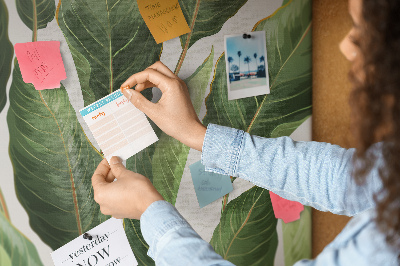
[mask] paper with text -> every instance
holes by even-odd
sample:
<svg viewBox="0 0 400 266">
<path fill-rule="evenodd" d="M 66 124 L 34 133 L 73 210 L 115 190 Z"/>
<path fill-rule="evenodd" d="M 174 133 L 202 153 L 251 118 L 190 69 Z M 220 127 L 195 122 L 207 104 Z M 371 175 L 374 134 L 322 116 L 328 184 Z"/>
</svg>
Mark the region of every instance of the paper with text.
<svg viewBox="0 0 400 266">
<path fill-rule="evenodd" d="M 60 81 L 66 79 L 66 74 L 60 51 L 60 41 L 39 41 L 37 42 L 18 43 L 14 46 L 24 83 L 32 83 L 36 90 L 52 89 L 60 87 Z"/>
<path fill-rule="evenodd" d="M 229 176 L 222 175 L 215 173 L 205 171 L 205 168 L 200 161 L 190 165 L 190 170 L 196 194 L 200 208 L 201 208 L 222 197 L 233 190 L 233 187 Z"/>
<path fill-rule="evenodd" d="M 146 24 L 154 38 L 157 43 L 160 43 L 190 32 L 190 29 L 187 23 L 183 14 L 180 6 L 178 0 L 137 0 L 139 10 Z"/>
<path fill-rule="evenodd" d="M 108 161 L 114 156 L 118 156 L 123 160 L 125 160 L 157 141 L 158 139 L 144 113 L 138 109 L 124 96 L 120 90 L 118 90 L 80 110 L 80 112 L 105 156 Z"/>
<path fill-rule="evenodd" d="M 300 219 L 300 213 L 304 210 L 304 206 L 301 203 L 294 201 L 287 200 L 274 193 L 270 191 L 270 196 L 275 216 L 277 219 L 281 219 L 286 223 L 292 222 L 297 220 Z"/>
<path fill-rule="evenodd" d="M 137 261 L 133 253 L 125 233 L 121 220 L 111 218 L 87 232 L 92 238 L 91 240 L 87 239 L 84 239 L 82 235 L 69 242 L 60 248 L 51 253 L 52 258 L 55 266 L 104 266 L 127 265 L 138 265 Z"/>
</svg>

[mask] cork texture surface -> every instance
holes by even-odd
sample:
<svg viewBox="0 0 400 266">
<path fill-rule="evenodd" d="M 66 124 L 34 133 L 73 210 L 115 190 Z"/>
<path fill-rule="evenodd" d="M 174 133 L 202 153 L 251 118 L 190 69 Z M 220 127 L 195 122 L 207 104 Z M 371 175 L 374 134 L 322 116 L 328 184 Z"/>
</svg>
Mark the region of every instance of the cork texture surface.
<svg viewBox="0 0 400 266">
<path fill-rule="evenodd" d="M 350 115 L 349 96 L 351 89 L 351 85 L 348 79 L 348 72 L 350 68 L 350 64 L 341 53 L 339 49 L 339 44 L 350 29 L 352 24 L 351 19 L 348 13 L 348 0 L 342 0 L 333 1 L 329 0 L 318 0 L 313 2 L 313 111 L 312 128 L 313 140 L 323 142 L 327 142 L 349 148 L 354 146 L 354 142 L 350 137 Z M 313 210 L 313 228 L 312 232 L 313 236 L 313 257 L 317 256 L 323 249 L 328 244 L 337 236 L 349 220 L 348 217 L 331 214 Z"/>
</svg>

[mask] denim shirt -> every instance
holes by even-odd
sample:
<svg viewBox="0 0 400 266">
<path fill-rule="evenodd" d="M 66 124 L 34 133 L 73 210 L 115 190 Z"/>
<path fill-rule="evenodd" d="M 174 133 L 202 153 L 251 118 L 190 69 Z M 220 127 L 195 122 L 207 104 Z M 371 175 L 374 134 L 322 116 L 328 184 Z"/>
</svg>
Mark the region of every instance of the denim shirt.
<svg viewBox="0 0 400 266">
<path fill-rule="evenodd" d="M 240 130 L 209 124 L 203 144 L 202 163 L 206 166 L 206 170 L 247 180 L 260 187 L 265 188 L 289 200 L 296 201 L 320 210 L 348 216 L 354 216 L 340 234 L 313 260 L 300 260 L 295 266 L 314 265 L 328 266 L 333 265 L 380 265 L 398 265 L 397 260 L 398 253 L 385 243 L 385 237 L 378 229 L 374 221 L 375 211 L 373 196 L 382 186 L 378 173 L 378 167 L 382 161 L 378 154 L 375 168 L 370 172 L 364 185 L 358 186 L 351 176 L 354 149 L 346 149 L 326 143 L 310 142 L 296 142 L 287 137 L 271 139 L 252 136 Z M 144 238 L 149 245 L 148 255 L 154 259 L 157 265 L 233 265 L 214 252 L 211 246 L 198 235 L 172 205 L 165 201 L 158 201 L 151 204 L 141 217 L 141 228 Z"/>
</svg>

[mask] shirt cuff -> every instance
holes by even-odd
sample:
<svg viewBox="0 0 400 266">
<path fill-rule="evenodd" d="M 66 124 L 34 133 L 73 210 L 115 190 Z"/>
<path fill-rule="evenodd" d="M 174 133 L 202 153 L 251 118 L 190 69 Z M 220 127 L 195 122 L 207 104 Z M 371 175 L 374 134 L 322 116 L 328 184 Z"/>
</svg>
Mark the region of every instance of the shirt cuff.
<svg viewBox="0 0 400 266">
<path fill-rule="evenodd" d="M 208 171 L 230 176 L 236 176 L 239 160 L 243 146 L 244 131 L 227 127 L 217 125 L 213 124 L 209 124 L 206 133 L 203 144 L 202 151 L 201 161 L 204 166 L 206 171 Z"/>
<path fill-rule="evenodd" d="M 173 205 L 166 201 L 161 200 L 152 203 L 141 216 L 140 221 L 141 231 L 143 236 L 145 240 L 149 245 L 149 249 L 147 254 L 154 260 L 157 255 L 157 247 L 160 240 L 164 235 L 171 231 L 177 230 L 178 228 L 185 227 L 191 227 L 188 223 L 179 213 Z"/>
</svg>

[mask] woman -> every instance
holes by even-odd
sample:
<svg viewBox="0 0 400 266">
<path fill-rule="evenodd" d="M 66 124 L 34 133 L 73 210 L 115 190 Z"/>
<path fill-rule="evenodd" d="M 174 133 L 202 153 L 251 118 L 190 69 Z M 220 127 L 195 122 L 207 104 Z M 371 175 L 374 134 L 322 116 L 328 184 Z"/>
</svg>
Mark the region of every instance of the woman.
<svg viewBox="0 0 400 266">
<path fill-rule="evenodd" d="M 121 88 L 136 86 L 136 90 L 124 89 L 123 93 L 136 107 L 144 112 L 166 133 L 192 148 L 202 151 L 202 162 L 208 170 L 245 179 L 290 200 L 294 200 L 321 210 L 351 216 L 356 215 L 332 243 L 314 260 L 299 261 L 295 265 L 398 265 L 400 252 L 400 164 L 400 75 L 400 23 L 398 19 L 400 4 L 398 0 L 349 0 L 349 9 L 353 22 L 353 27 L 340 45 L 341 52 L 352 64 L 351 78 L 354 86 L 351 103 L 353 107 L 354 131 L 358 141 L 356 149 L 347 150 L 327 143 L 305 142 L 295 142 L 288 138 L 268 139 L 252 136 L 239 130 L 209 124 L 207 130 L 199 121 L 192 106 L 185 84 L 159 61 L 144 71 L 133 75 L 123 84 Z M 92 179 L 96 201 L 100 204 L 101 211 L 114 217 L 140 219 L 143 236 L 149 245 L 149 254 L 159 265 L 231 265 L 212 250 L 211 246 L 200 238 L 173 206 L 165 201 L 146 177 L 126 170 L 117 157 L 113 157 L 109 165 L 104 159 L 95 172 Z M 161 100 L 157 103 L 150 103 L 139 92 L 154 85 L 162 90 Z M 118 182 L 112 182 L 116 176 Z"/>
</svg>

